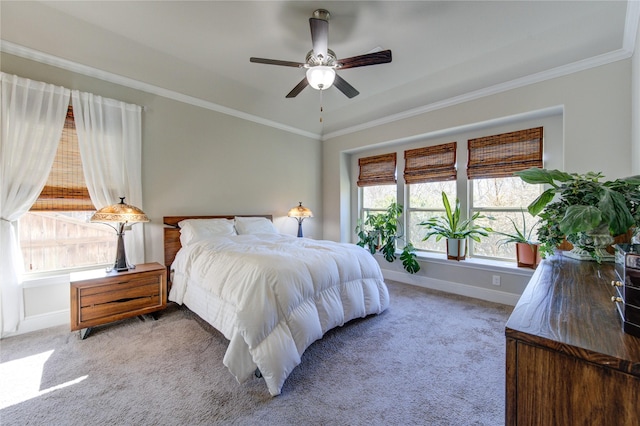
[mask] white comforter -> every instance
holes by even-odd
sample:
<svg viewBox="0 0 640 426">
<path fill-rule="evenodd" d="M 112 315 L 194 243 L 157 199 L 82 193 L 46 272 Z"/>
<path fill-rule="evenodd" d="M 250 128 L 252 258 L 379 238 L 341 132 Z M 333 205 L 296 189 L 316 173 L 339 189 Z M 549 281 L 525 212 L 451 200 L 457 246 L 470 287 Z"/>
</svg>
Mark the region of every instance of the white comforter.
<svg viewBox="0 0 640 426">
<path fill-rule="evenodd" d="M 355 245 L 276 234 L 261 234 L 218 237 L 181 248 L 172 266 L 173 285 L 168 299 L 180 304 L 184 303 L 220 331 L 230 340 L 223 362 L 240 383 L 250 378 L 257 367 L 263 375 L 271 395 L 278 395 L 285 380 L 301 360 L 301 355 L 310 344 L 323 336 L 325 332 L 352 319 L 382 312 L 388 307 L 389 300 L 388 291 L 377 263 L 367 251 Z M 206 306 L 202 303 L 205 297 L 208 301 Z"/>
</svg>

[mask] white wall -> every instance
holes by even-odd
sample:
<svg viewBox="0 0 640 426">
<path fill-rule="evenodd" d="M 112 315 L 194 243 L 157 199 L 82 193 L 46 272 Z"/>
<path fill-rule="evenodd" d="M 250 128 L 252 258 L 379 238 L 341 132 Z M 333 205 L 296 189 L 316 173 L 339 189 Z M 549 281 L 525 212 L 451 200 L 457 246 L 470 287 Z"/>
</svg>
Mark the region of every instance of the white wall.
<svg viewBox="0 0 640 426">
<path fill-rule="evenodd" d="M 315 217 L 303 222 L 305 236 L 320 238 L 322 220 L 320 168 L 321 149 L 320 142 L 282 131 L 163 98 L 155 98 L 150 105 L 149 112 L 144 114 L 148 121 L 144 127 L 145 148 L 143 152 L 143 195 L 146 211 L 153 223 L 145 226 L 147 233 L 146 256 L 149 261 L 163 261 L 162 232 L 162 216 L 192 214 L 271 214 L 280 232 L 296 235 L 298 222 L 286 216 L 288 210 L 300 201 L 314 212 Z"/>
<path fill-rule="evenodd" d="M 3 53 L 0 57 L 1 71 L 144 106 L 142 145 L 143 209 L 152 222 L 145 225 L 145 237 L 146 261 L 164 263 L 162 217 L 167 215 L 212 214 L 272 214 L 278 231 L 293 235 L 297 234 L 297 221 L 286 217 L 288 210 L 300 201 L 314 212 L 315 217 L 304 222 L 304 235 L 316 238 L 322 237 L 321 145 L 319 141 L 240 119 L 202 108 L 110 83 L 62 69 Z M 68 322 L 68 285 L 62 285 L 58 279 L 51 287 L 38 285 L 30 286 L 24 291 L 25 319 L 21 324 L 24 330 L 32 329 L 29 323 L 55 325 L 56 321 Z M 47 319 L 47 312 L 56 316 Z"/>
<path fill-rule="evenodd" d="M 354 241 L 353 226 L 354 205 L 352 189 L 354 178 L 348 166 L 350 153 L 391 145 L 400 141 L 436 138 L 445 133 L 454 133 L 459 129 L 534 116 L 541 111 L 562 110 L 562 136 L 551 141 L 555 145 L 549 148 L 556 152 L 562 152 L 562 160 L 553 159 L 546 163 L 569 172 L 602 171 L 608 179 L 629 176 L 632 170 L 631 119 L 631 60 L 629 59 L 496 94 L 327 140 L 323 145 L 323 176 L 324 238 L 340 241 Z M 471 267 L 463 273 L 449 263 L 445 276 L 454 277 L 462 292 L 478 297 L 477 291 L 490 296 L 490 277 L 477 275 Z M 429 286 L 429 281 L 438 279 L 435 275 L 442 274 L 443 266 L 422 261 L 423 269 L 417 278 L 396 270 L 395 277 L 409 282 L 422 280 L 422 284 Z M 526 276 L 514 276 L 496 267 L 500 274 L 506 273 L 514 283 L 499 290 L 505 293 L 519 294 L 528 280 Z M 383 268 L 392 269 L 397 267 L 382 264 Z M 521 275 L 522 271 L 513 272 Z"/>
</svg>

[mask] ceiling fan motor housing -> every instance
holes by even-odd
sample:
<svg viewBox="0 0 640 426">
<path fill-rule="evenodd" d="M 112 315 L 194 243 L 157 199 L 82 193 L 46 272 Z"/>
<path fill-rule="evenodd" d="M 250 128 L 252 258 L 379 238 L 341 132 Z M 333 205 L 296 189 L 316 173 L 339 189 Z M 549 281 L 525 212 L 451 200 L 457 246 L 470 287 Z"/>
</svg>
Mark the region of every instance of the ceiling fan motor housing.
<svg viewBox="0 0 640 426">
<path fill-rule="evenodd" d="M 339 64 L 337 62 L 335 53 L 331 49 L 327 49 L 327 57 L 321 58 L 316 57 L 313 50 L 311 50 L 307 53 L 305 61 L 308 66 L 311 67 L 321 65 L 338 68 Z"/>
<path fill-rule="evenodd" d="M 318 9 L 314 11 L 312 17 L 316 19 L 319 19 L 327 21 L 330 19 L 330 14 L 327 10 L 323 9 Z"/>
</svg>

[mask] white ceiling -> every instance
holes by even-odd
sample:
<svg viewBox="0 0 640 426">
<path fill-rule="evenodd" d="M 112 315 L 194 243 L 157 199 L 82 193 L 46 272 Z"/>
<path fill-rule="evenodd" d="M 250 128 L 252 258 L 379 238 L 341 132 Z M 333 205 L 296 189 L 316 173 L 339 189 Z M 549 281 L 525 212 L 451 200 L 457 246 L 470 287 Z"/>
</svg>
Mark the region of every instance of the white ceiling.
<svg viewBox="0 0 640 426">
<path fill-rule="evenodd" d="M 2 51 L 39 59 L 56 65 L 303 134 L 331 136 L 376 123 L 493 90 L 520 85 L 629 57 L 633 51 L 640 10 L 636 1 L 322 1 L 0 1 Z M 393 50 L 392 63 L 338 71 L 361 94 L 350 100 L 334 87 L 323 93 L 323 123 L 320 119 L 321 94 L 309 87 L 294 99 L 284 97 L 304 76 L 304 69 L 249 63 L 249 56 L 303 62 L 311 46 L 308 19 L 317 8 L 330 10 L 329 46 L 340 59 L 380 49 Z"/>
</svg>

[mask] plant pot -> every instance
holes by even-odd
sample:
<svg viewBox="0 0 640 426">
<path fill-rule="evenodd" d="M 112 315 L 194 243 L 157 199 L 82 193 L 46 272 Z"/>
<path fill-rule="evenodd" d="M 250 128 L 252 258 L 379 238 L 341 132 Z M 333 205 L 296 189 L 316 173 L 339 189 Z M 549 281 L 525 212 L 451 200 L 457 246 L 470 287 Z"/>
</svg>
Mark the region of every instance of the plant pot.
<svg viewBox="0 0 640 426">
<path fill-rule="evenodd" d="M 598 260 L 598 262 L 615 262 L 615 256 L 607 251 L 607 248 L 614 242 L 614 238 L 610 234 L 608 224 L 602 223 L 598 227 L 586 232 L 578 233 L 570 242 L 574 245 L 572 250 L 563 254 L 568 257 L 579 260 Z"/>
<path fill-rule="evenodd" d="M 461 239 L 447 238 L 446 242 L 447 248 L 447 259 L 452 260 L 457 260 L 457 261 L 465 259 L 466 255 L 466 239 Z"/>
<path fill-rule="evenodd" d="M 517 267 L 526 267 L 536 269 L 537 265 L 540 263 L 541 259 L 539 251 L 539 244 L 516 243 Z"/>
</svg>

